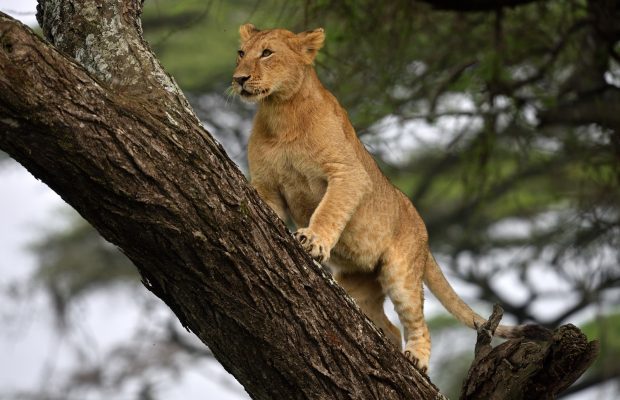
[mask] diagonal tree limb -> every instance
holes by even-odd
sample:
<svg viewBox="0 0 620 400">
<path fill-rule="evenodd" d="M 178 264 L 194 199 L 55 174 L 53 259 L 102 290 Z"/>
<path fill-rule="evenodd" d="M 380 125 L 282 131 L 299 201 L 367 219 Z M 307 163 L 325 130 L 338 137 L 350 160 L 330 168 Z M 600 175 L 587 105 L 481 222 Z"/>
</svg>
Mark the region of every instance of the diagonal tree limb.
<svg viewBox="0 0 620 400">
<path fill-rule="evenodd" d="M 31 30 L 0 13 L 0 147 L 75 207 L 110 242 L 117 244 L 137 266 L 146 287 L 167 303 L 183 324 L 207 344 L 219 362 L 241 382 L 254 399 L 294 398 L 366 399 L 441 398 L 436 388 L 395 350 L 324 271 L 312 263 L 274 214 L 260 201 L 243 176 L 187 108 L 177 87 L 166 86 L 167 78 L 157 63 L 143 59 L 116 78 L 105 54 L 85 58 L 96 62 L 89 69 L 98 79 L 36 36 Z M 60 12 L 65 16 L 76 10 L 75 18 L 112 19 L 100 24 L 103 30 L 132 20 L 116 19 L 114 11 L 91 1 L 42 2 L 44 13 Z M 78 21 L 62 21 L 47 14 L 43 19 L 55 42 L 69 43 L 71 33 L 88 46 L 88 35 L 80 31 Z M 133 35 L 129 28 L 120 36 L 112 36 L 119 48 L 133 49 L 120 39 Z M 86 24 L 91 35 L 106 35 L 94 24 Z M 126 13 L 136 1 L 115 2 Z M 78 53 L 80 46 L 61 48 L 65 54 Z M 147 78 L 132 78 L 131 73 L 148 74 Z M 70 22 L 74 30 L 57 27 Z"/>
</svg>

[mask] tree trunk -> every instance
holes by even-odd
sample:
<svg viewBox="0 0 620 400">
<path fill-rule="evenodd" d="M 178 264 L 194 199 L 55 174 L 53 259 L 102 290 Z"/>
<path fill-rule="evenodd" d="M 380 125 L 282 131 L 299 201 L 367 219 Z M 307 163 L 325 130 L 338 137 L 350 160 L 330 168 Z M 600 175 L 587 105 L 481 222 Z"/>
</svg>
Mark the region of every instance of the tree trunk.
<svg viewBox="0 0 620 400">
<path fill-rule="evenodd" d="M 195 333 L 255 399 L 443 399 L 438 390 L 403 357 L 369 321 L 322 267 L 316 265 L 293 239 L 282 222 L 260 200 L 217 142 L 205 131 L 171 77 L 166 74 L 142 38 L 140 24 L 141 0 L 39 0 L 38 18 L 45 34 L 55 47 L 37 37 L 31 30 L 0 12 L 0 147 L 67 201 L 109 241 L 119 246 L 140 271 L 145 286 L 168 304 L 185 327 Z"/>
<path fill-rule="evenodd" d="M 439 396 L 437 389 L 406 360 L 365 317 L 333 279 L 302 250 L 279 219 L 264 205 L 236 166 L 200 124 L 177 86 L 161 67 L 140 36 L 140 1 L 67 1 L 40 1 L 38 16 L 45 34 L 61 53 L 19 23 L 2 14 L 0 18 L 0 146 L 69 203 L 109 241 L 119 246 L 139 269 L 145 286 L 168 304 L 185 327 L 194 332 L 255 399 L 430 399 Z"/>
</svg>

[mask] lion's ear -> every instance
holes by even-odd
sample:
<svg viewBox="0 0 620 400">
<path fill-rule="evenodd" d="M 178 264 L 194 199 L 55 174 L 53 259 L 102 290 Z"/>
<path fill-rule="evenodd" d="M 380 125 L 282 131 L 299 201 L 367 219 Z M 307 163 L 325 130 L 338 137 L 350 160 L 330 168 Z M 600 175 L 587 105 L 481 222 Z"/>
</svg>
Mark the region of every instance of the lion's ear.
<svg viewBox="0 0 620 400">
<path fill-rule="evenodd" d="M 254 25 L 250 23 L 246 23 L 246 24 L 241 25 L 239 29 L 239 34 L 242 42 L 244 42 L 248 40 L 251 36 L 260 31 Z"/>
<path fill-rule="evenodd" d="M 318 28 L 316 29 L 300 33 L 296 35 L 298 39 L 301 46 L 302 54 L 308 63 L 312 63 L 318 52 L 323 46 L 325 38 L 325 33 L 323 28 Z"/>
</svg>

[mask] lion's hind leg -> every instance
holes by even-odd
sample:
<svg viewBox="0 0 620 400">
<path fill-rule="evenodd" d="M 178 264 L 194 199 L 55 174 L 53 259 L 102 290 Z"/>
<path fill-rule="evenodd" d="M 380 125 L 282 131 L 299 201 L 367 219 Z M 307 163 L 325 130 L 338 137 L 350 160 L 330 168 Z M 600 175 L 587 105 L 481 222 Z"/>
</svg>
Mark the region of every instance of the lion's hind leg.
<svg viewBox="0 0 620 400">
<path fill-rule="evenodd" d="M 334 275 L 336 280 L 347 292 L 355 301 L 362 310 L 388 338 L 393 343 L 400 349 L 402 348 L 402 342 L 400 330 L 394 325 L 389 320 L 385 314 L 384 307 L 385 296 L 375 273 L 345 273 L 339 272 Z"/>
<path fill-rule="evenodd" d="M 428 252 L 422 248 L 410 249 L 394 249 L 388 252 L 385 264 L 381 270 L 379 280 L 383 288 L 384 292 L 388 294 L 394 305 L 395 309 L 404 328 L 405 343 L 405 353 L 416 366 L 423 371 L 427 370 L 429 365 L 431 345 L 430 336 L 423 314 L 423 276 L 426 259 Z"/>
</svg>

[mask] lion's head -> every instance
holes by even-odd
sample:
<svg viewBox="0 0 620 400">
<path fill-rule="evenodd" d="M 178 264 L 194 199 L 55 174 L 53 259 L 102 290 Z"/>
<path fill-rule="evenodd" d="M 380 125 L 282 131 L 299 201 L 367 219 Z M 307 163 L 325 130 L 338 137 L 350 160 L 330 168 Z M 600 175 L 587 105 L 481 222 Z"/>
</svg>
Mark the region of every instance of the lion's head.
<svg viewBox="0 0 620 400">
<path fill-rule="evenodd" d="M 233 77 L 232 89 L 245 100 L 251 102 L 256 102 L 268 97 L 282 99 L 288 98 L 298 91 L 304 78 L 318 51 L 323 45 L 325 35 L 322 28 L 296 34 L 284 29 L 259 30 L 251 24 L 244 24 L 239 29 L 241 46 L 238 51 L 237 64 Z"/>
</svg>

